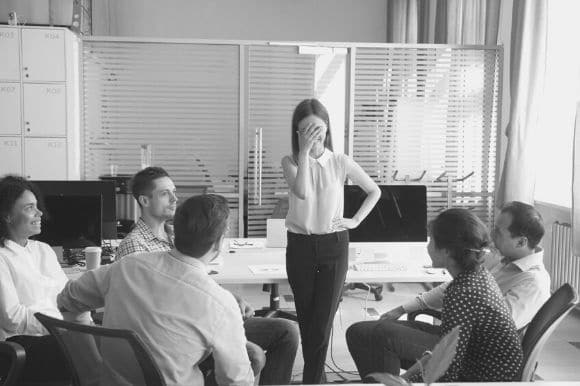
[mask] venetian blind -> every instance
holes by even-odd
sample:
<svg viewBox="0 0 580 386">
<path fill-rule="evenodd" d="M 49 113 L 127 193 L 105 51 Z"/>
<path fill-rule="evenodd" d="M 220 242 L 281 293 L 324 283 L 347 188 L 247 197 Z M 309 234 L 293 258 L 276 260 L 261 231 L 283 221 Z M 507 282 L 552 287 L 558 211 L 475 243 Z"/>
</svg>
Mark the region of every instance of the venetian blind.
<svg viewBox="0 0 580 386">
<path fill-rule="evenodd" d="M 472 210 L 491 226 L 492 221 L 496 171 L 496 138 L 498 126 L 499 83 L 501 67 L 501 50 L 496 47 L 467 47 L 395 45 L 383 47 L 357 47 L 354 56 L 354 109 L 352 141 L 351 148 L 354 159 L 380 184 L 419 183 L 428 186 L 428 216 L 431 220 L 438 212 L 449 207 L 463 207 Z"/>
<path fill-rule="evenodd" d="M 301 100 L 314 96 L 315 81 L 315 58 L 311 55 L 300 55 L 296 46 L 249 46 L 247 50 L 247 131 L 248 167 L 247 171 L 248 181 L 248 207 L 247 236 L 252 237 L 266 237 L 266 219 L 271 217 L 277 205 L 282 204 L 288 188 L 283 176 L 281 165 L 282 156 L 291 154 L 291 121 L 293 110 Z"/>
<path fill-rule="evenodd" d="M 118 173 L 133 174 L 141 168 L 141 144 L 152 145 L 152 165 L 161 166 L 167 170 L 176 184 L 180 199 L 203 191 L 219 193 L 228 198 L 232 212 L 230 220 L 230 234 L 237 235 L 239 192 L 239 46 L 186 43 L 101 41 L 89 38 L 83 41 L 82 74 L 82 95 L 84 138 L 83 145 L 84 175 L 88 180 L 109 173 L 109 164 L 118 165 Z"/>
</svg>

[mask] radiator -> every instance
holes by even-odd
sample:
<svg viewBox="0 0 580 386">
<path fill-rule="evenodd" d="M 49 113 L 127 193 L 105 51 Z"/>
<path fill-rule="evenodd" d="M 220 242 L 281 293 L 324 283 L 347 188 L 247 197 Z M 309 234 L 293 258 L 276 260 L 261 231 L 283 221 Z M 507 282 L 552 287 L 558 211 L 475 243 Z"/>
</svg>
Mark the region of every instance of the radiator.
<svg viewBox="0 0 580 386">
<path fill-rule="evenodd" d="M 572 285 L 577 291 L 580 287 L 580 257 L 573 256 L 572 241 L 572 229 L 570 224 L 555 222 L 552 226 L 551 257 L 551 288 L 553 292 L 566 282 Z"/>
</svg>

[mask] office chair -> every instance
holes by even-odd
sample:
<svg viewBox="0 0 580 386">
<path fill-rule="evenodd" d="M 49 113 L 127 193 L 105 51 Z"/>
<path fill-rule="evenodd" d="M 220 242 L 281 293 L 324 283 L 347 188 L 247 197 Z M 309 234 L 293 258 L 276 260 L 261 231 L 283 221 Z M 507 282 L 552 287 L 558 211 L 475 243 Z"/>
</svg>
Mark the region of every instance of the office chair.
<svg viewBox="0 0 580 386">
<path fill-rule="evenodd" d="M 524 363 L 521 372 L 520 381 L 525 382 L 529 382 L 533 380 L 538 365 L 538 361 L 541 351 L 552 334 L 567 315 L 578 303 L 578 295 L 575 289 L 566 282 L 549 298 L 536 314 L 528 326 L 522 341 L 522 347 L 524 355 Z"/>
<path fill-rule="evenodd" d="M 134 331 L 117 329 L 111 329 L 98 326 L 84 325 L 68 322 L 50 317 L 41 313 L 35 313 L 35 316 L 50 333 L 56 338 L 66 357 L 72 372 L 72 382 L 74 386 L 137 384 L 151 386 L 167 385 L 156 363 L 143 342 Z"/>
<path fill-rule="evenodd" d="M 17 384 L 21 372 L 22 372 L 25 362 L 26 357 L 24 349 L 19 343 L 3 341 L 0 344 L 0 357 L 3 359 L 9 359 L 10 366 L 4 379 L 0 378 L 0 385 L 7 386 L 12 386 Z"/>
<path fill-rule="evenodd" d="M 549 338 L 562 321 L 568 314 L 579 302 L 578 295 L 575 289 L 566 282 L 555 292 L 551 296 L 538 311 L 532 320 L 525 329 L 522 341 L 523 357 L 523 366 L 518 379 L 523 382 L 529 382 L 533 380 L 538 363 L 539 356 Z M 408 320 L 414 320 L 418 315 L 423 314 L 433 316 L 434 318 L 441 319 L 441 312 L 427 309 L 413 312 L 408 314 Z"/>
</svg>

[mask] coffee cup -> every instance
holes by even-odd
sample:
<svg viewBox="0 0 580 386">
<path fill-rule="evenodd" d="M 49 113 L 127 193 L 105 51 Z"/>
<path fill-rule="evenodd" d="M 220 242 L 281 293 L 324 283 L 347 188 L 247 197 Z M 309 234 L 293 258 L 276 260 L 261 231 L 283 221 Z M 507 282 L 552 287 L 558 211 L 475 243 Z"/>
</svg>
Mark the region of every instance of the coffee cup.
<svg viewBox="0 0 580 386">
<path fill-rule="evenodd" d="M 91 246 L 84 249 L 86 266 L 86 270 L 92 270 L 98 268 L 101 264 L 101 258 L 102 248 L 95 246 Z"/>
</svg>

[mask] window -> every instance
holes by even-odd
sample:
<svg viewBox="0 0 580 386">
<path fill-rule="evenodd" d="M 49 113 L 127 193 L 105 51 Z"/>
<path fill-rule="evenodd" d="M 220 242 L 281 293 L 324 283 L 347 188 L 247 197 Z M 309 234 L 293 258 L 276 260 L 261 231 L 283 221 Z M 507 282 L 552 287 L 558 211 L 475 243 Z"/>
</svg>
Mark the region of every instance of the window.
<svg viewBox="0 0 580 386">
<path fill-rule="evenodd" d="M 548 32 L 545 83 L 539 118 L 538 158 L 536 178 L 535 196 L 536 200 L 567 207 L 571 207 L 572 161 L 572 144 L 576 104 L 580 99 L 580 47 L 575 43 L 576 37 L 580 36 L 580 24 L 577 19 L 580 12 L 580 3 L 576 0 L 548 1 Z"/>
<path fill-rule="evenodd" d="M 462 207 L 474 211 L 484 222 L 492 223 L 496 167 L 496 145 L 498 94 L 498 78 L 501 66 L 500 48 L 473 47 L 469 48 L 435 45 L 393 45 L 382 48 L 356 48 L 354 86 L 354 127 L 352 149 L 353 158 L 380 184 L 414 183 L 425 184 L 428 188 L 428 216 L 430 220 L 447 207 Z"/>
</svg>

